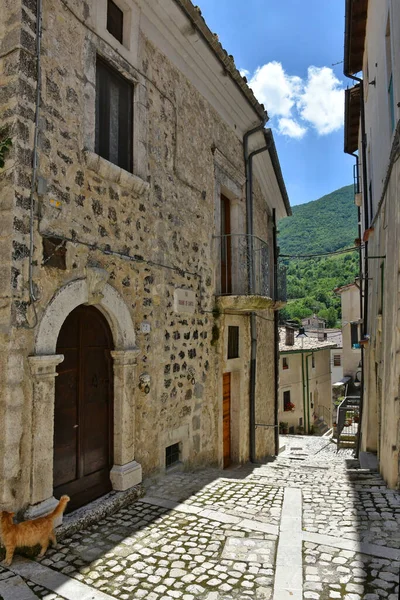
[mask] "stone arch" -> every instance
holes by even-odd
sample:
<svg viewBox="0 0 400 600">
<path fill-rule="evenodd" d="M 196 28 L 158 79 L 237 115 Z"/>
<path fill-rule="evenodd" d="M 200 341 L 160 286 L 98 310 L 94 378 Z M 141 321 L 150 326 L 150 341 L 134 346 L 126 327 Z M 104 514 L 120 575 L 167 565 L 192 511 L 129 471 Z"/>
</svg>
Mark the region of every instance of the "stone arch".
<svg viewBox="0 0 400 600">
<path fill-rule="evenodd" d="M 58 335 L 65 318 L 80 304 L 92 304 L 99 308 L 109 322 L 113 335 L 116 350 L 136 350 L 135 335 L 134 327 L 130 313 L 124 301 L 120 295 L 113 287 L 106 283 L 100 292 L 94 290 L 89 277 L 85 279 L 81 279 L 70 282 L 57 291 L 48 305 L 39 326 L 35 344 L 35 356 L 55 354 Z"/>
<path fill-rule="evenodd" d="M 110 477 L 114 490 L 123 491 L 141 482 L 142 476 L 141 466 L 134 460 L 135 446 L 135 372 L 138 350 L 135 340 L 135 330 L 129 310 L 119 293 L 107 283 L 108 272 L 94 267 L 86 269 L 86 278 L 73 281 L 60 288 L 49 303 L 40 322 L 36 338 L 34 355 L 29 357 L 33 389 L 32 414 L 32 446 L 30 475 L 31 483 L 30 505 L 27 511 L 28 519 L 40 516 L 53 508 L 56 502 L 53 496 L 53 464 L 55 381 L 57 365 L 64 360 L 64 356 L 55 354 L 58 336 L 62 325 L 68 315 L 79 305 L 88 304 L 96 306 L 108 320 L 112 332 L 115 349 L 112 353 L 114 374 L 114 465 L 110 473 Z"/>
</svg>

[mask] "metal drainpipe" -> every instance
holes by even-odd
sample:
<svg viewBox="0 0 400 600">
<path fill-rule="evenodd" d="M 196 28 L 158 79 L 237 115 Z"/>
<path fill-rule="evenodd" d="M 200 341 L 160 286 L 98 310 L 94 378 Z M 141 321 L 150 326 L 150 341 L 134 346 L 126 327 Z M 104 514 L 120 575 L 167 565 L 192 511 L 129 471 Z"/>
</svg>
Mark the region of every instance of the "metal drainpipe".
<svg viewBox="0 0 400 600">
<path fill-rule="evenodd" d="M 365 232 L 368 228 L 369 224 L 368 194 L 367 171 L 366 154 L 367 140 L 366 135 L 363 79 L 357 77 L 350 73 L 344 72 L 346 76 L 360 84 L 360 109 L 361 131 L 362 166 L 363 188 L 364 210 L 364 226 Z M 368 277 L 369 273 L 368 256 L 368 241 L 364 242 L 364 276 L 361 280 L 361 295 L 363 292 L 363 310 L 360 316 L 363 320 L 363 335 L 366 336 L 368 329 L 368 290 L 369 286 Z M 364 400 L 364 352 L 361 348 L 362 374 L 362 380 L 360 400 L 359 435 L 358 434 L 357 445 L 354 456 L 358 457 L 360 452 L 362 431 L 362 424 Z"/>
<path fill-rule="evenodd" d="M 312 356 L 313 354 L 312 352 L 311 354 L 305 355 L 306 369 L 306 375 L 307 395 L 307 400 L 306 404 L 307 408 L 307 421 L 308 433 L 310 430 L 310 416 L 309 395 L 309 377 L 308 362 L 308 358 Z"/>
<path fill-rule="evenodd" d="M 302 384 L 303 404 L 303 408 L 304 428 L 304 432 L 308 434 L 308 431 L 306 425 L 306 403 L 305 392 L 304 361 L 304 354 L 302 351 L 301 356 L 302 376 Z"/>
<path fill-rule="evenodd" d="M 249 430 L 250 461 L 254 463 L 256 461 L 255 424 L 255 398 L 256 376 L 257 338 L 256 316 L 253 311 L 250 316 L 251 351 L 250 356 L 249 410 L 249 420 L 250 432 Z M 243 138 L 244 156 L 246 180 L 246 208 L 247 222 L 246 226 L 250 253 L 253 243 L 252 237 L 253 233 L 253 214 L 252 191 L 253 186 L 252 175 L 252 159 L 255 153 L 249 155 L 248 146 L 249 137 L 255 133 L 263 130 L 268 118 L 266 113 L 264 120 L 261 124 L 245 133 Z M 254 265 L 251 259 L 249 273 L 249 294 L 254 293 Z"/>
<path fill-rule="evenodd" d="M 275 450 L 275 455 L 278 456 L 279 452 L 279 421 L 278 417 L 279 407 L 279 326 L 278 321 L 279 317 L 277 309 L 274 312 L 274 333 L 275 355 L 274 375 L 275 381 L 275 392 L 274 415 L 274 422 L 275 428 L 274 432 Z M 273 210 L 273 251 L 274 273 L 273 289 L 274 291 L 274 299 L 277 300 L 277 265 L 278 257 L 277 236 L 276 213 L 275 207 Z"/>
<path fill-rule="evenodd" d="M 34 231 L 34 197 L 36 185 L 38 158 L 38 144 L 39 124 L 41 85 L 41 49 L 42 27 L 42 0 L 37 1 L 36 27 L 37 31 L 36 38 L 36 59 L 37 81 L 35 107 L 34 142 L 33 147 L 32 170 L 30 196 L 30 218 L 29 233 L 30 237 L 29 250 L 29 272 L 28 276 L 29 282 L 29 299 L 34 308 L 35 318 L 35 323 L 31 326 L 25 326 L 31 329 L 37 325 L 37 316 L 34 304 L 37 300 L 34 289 L 33 278 Z"/>
</svg>

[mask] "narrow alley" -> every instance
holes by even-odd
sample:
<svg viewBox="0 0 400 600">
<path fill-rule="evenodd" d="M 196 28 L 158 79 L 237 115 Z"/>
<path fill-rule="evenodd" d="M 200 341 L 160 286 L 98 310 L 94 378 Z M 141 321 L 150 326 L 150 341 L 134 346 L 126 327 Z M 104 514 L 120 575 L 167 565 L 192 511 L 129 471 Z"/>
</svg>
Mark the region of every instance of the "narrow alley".
<svg viewBox="0 0 400 600">
<path fill-rule="evenodd" d="M 334 600 L 397 600 L 400 559 L 400 494 L 387 488 L 378 473 L 360 468 L 351 450 L 339 450 L 328 438 L 281 436 L 281 442 L 286 448 L 275 461 L 262 465 L 249 465 L 224 471 L 210 469 L 193 472 L 176 472 L 155 481 L 144 482 L 145 496 L 79 532 L 66 534 L 56 550 L 49 550 L 41 563 L 17 556 L 10 568 L 0 567 L 0 597 L 4 600 L 76 600 L 144 599 L 149 600 L 193 599 L 224 600 L 249 598 L 260 600 Z"/>
</svg>

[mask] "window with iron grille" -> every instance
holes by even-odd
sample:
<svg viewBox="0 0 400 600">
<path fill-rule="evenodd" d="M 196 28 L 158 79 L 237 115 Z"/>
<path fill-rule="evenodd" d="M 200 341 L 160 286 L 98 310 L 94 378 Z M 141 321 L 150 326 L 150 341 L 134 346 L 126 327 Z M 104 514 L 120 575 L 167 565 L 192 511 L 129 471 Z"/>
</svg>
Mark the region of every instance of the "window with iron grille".
<svg viewBox="0 0 400 600">
<path fill-rule="evenodd" d="M 170 446 L 166 447 L 166 468 L 167 468 L 179 462 L 180 460 L 180 445 L 181 444 L 177 443 Z"/>
<path fill-rule="evenodd" d="M 115 70 L 98 57 L 96 69 L 96 115 L 95 150 L 97 154 L 124 169 L 132 173 L 133 101 L 133 85 L 123 77 Z"/>
<path fill-rule="evenodd" d="M 239 357 L 239 326 L 228 326 L 228 359 L 233 359 Z"/>
<path fill-rule="evenodd" d="M 333 357 L 333 363 L 335 367 L 340 367 L 341 365 L 341 355 L 339 354 L 335 354 Z"/>
<path fill-rule="evenodd" d="M 284 370 L 289 369 L 288 359 L 285 356 L 282 360 L 282 367 Z"/>
<path fill-rule="evenodd" d="M 108 0 L 107 11 L 107 29 L 122 45 L 123 41 L 123 12 L 112 0 Z"/>
</svg>

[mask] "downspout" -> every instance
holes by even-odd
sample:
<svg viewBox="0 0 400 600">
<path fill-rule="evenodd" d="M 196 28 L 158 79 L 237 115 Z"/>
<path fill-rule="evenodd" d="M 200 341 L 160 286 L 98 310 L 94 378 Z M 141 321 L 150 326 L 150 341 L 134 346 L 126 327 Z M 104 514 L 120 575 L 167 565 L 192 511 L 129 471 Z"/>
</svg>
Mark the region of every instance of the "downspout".
<svg viewBox="0 0 400 600">
<path fill-rule="evenodd" d="M 306 409 L 305 388 L 305 379 L 304 374 L 305 376 L 304 369 L 304 354 L 302 351 L 301 356 L 302 377 L 302 388 L 303 402 L 304 432 L 308 434 L 308 431 L 306 425 Z"/>
<path fill-rule="evenodd" d="M 42 0 L 37 0 L 36 27 L 37 31 L 36 36 L 36 62 L 37 80 L 35 106 L 35 113 L 34 136 L 32 164 L 32 170 L 30 196 L 29 203 L 30 203 L 29 240 L 29 270 L 28 274 L 29 286 L 29 301 L 33 308 L 35 317 L 35 321 L 33 325 L 25 325 L 26 328 L 31 329 L 36 327 L 38 320 L 35 305 L 37 299 L 35 295 L 33 279 L 34 228 L 34 207 L 35 203 L 34 196 L 36 188 L 37 171 L 38 163 L 38 145 L 39 123 L 40 108 L 41 86 L 41 49 L 42 27 Z"/>
<path fill-rule="evenodd" d="M 275 428 L 274 432 L 275 450 L 275 455 L 278 456 L 279 452 L 279 421 L 278 417 L 279 407 L 279 324 L 278 322 L 279 318 L 278 311 L 274 309 L 274 333 L 275 355 L 274 376 L 275 392 L 274 415 L 274 422 Z M 277 265 L 278 257 L 277 236 L 276 213 L 275 207 L 273 210 L 273 251 L 274 273 L 273 289 L 274 291 L 274 299 L 277 300 Z"/>
<path fill-rule="evenodd" d="M 364 231 L 368 230 L 369 224 L 368 195 L 367 170 L 367 161 L 366 157 L 367 143 L 365 120 L 364 92 L 363 79 L 349 73 L 345 69 L 344 75 L 360 84 L 360 109 L 361 131 L 362 170 L 363 185 L 364 213 Z M 364 243 L 364 270 L 363 277 L 360 282 L 361 286 L 361 293 L 363 293 L 363 310 L 360 316 L 363 320 L 363 337 L 368 333 L 368 291 L 369 285 L 368 278 L 369 274 L 368 255 L 368 239 Z M 361 352 L 362 370 L 362 382 L 360 398 L 359 432 L 355 456 L 358 457 L 360 451 L 362 431 L 363 408 L 364 402 L 364 352 L 362 348 Z"/>
<path fill-rule="evenodd" d="M 305 355 L 306 369 L 306 373 L 307 399 L 306 405 L 307 407 L 307 427 L 308 433 L 310 430 L 310 416 L 309 395 L 309 377 L 308 362 L 308 358 L 312 356 L 313 354 L 312 352 L 311 354 Z"/>
<path fill-rule="evenodd" d="M 250 461 L 254 463 L 256 460 L 256 442 L 255 438 L 256 422 L 255 398 L 256 380 L 257 333 L 256 315 L 254 311 L 250 314 L 250 329 L 251 341 L 250 364 L 249 399 L 249 447 Z M 246 184 L 246 214 L 247 218 L 246 225 L 246 231 L 248 238 L 248 243 L 249 255 L 252 258 L 253 237 L 253 204 L 252 200 L 253 186 L 252 159 L 256 153 L 266 150 L 266 147 L 254 152 L 249 155 L 248 146 L 249 137 L 255 133 L 263 131 L 268 118 L 266 113 L 262 123 L 245 133 L 243 138 Z M 248 290 L 249 294 L 254 294 L 254 265 L 253 260 L 249 260 L 250 265 L 248 277 Z"/>
</svg>

